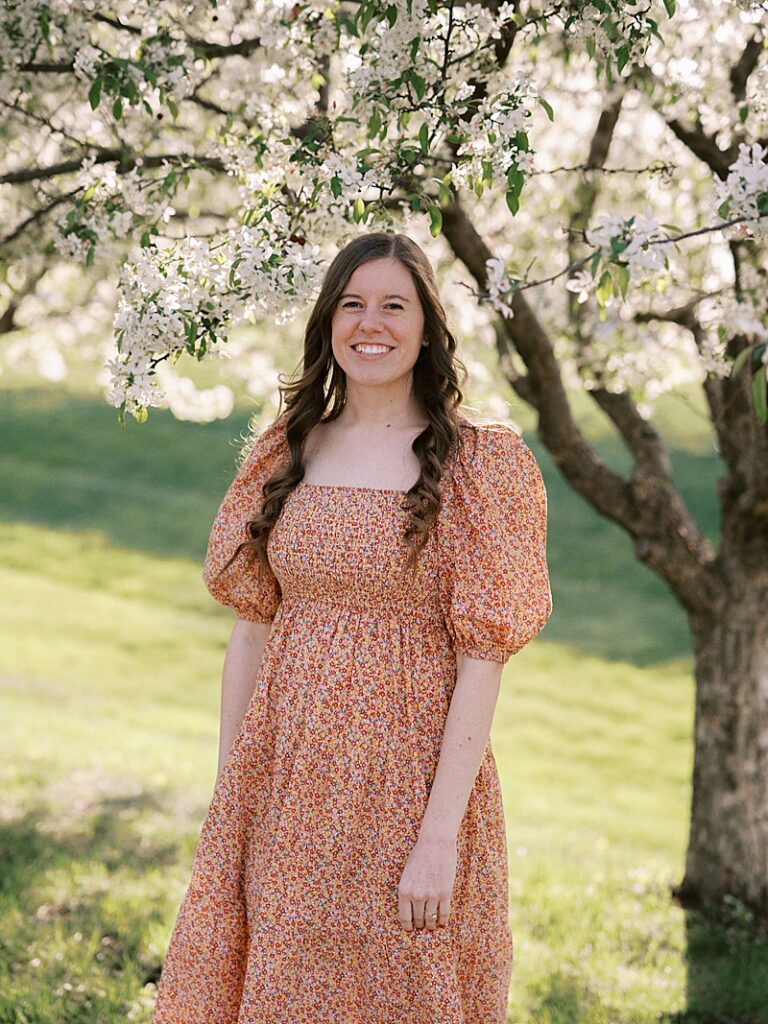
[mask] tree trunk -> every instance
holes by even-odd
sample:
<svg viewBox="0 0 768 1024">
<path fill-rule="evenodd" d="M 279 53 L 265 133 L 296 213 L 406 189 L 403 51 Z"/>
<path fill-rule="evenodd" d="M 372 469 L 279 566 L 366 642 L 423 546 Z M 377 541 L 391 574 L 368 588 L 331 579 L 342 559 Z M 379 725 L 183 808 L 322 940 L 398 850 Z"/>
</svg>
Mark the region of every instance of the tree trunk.
<svg viewBox="0 0 768 1024">
<path fill-rule="evenodd" d="M 740 568 L 729 578 L 719 615 L 690 615 L 695 661 L 696 693 L 695 716 L 695 747 L 690 836 L 684 877 L 675 894 L 686 907 L 719 903 L 725 895 L 733 895 L 751 908 L 759 922 L 768 923 L 768 575 L 764 553 L 751 573 Z"/>
</svg>

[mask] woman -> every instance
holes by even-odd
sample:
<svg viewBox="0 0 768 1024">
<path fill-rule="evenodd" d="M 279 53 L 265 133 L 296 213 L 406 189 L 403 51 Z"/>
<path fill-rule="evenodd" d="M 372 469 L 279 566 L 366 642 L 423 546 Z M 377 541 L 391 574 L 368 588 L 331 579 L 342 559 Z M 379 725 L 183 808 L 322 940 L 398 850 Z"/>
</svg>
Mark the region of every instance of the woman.
<svg viewBox="0 0 768 1024">
<path fill-rule="evenodd" d="M 419 246 L 402 234 L 375 233 L 354 238 L 333 260 L 306 328 L 302 377 L 287 390 L 286 410 L 254 441 L 214 520 L 203 575 L 211 594 L 238 614 L 224 663 L 218 777 L 159 984 L 153 1024 L 503 1024 L 512 964 L 505 826 L 497 768 L 488 738 L 504 663 L 540 631 L 552 610 L 546 559 L 546 494 L 531 450 L 509 425 L 474 425 L 461 414 L 455 347 L 429 262 Z"/>
</svg>

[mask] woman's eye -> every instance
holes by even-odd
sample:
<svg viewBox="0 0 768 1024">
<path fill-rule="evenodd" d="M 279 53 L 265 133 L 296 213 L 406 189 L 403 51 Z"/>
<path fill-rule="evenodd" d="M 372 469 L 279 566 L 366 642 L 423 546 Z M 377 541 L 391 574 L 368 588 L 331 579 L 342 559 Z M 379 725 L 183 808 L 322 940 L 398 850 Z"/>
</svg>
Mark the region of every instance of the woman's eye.
<svg viewBox="0 0 768 1024">
<path fill-rule="evenodd" d="M 351 309 L 361 305 L 360 301 L 354 300 L 348 300 L 342 303 L 342 308 L 347 309 Z M 393 309 L 402 310 L 403 308 L 402 304 L 394 302 L 396 303 L 388 303 L 386 308 L 391 308 Z"/>
</svg>

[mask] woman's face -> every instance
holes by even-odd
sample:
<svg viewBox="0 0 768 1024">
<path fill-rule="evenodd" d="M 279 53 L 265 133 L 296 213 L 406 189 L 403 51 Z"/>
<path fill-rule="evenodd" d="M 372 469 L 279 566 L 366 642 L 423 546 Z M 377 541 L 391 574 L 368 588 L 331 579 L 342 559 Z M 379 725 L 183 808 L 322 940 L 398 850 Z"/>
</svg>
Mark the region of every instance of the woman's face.
<svg viewBox="0 0 768 1024">
<path fill-rule="evenodd" d="M 397 259 L 387 257 L 369 261 L 359 266 L 352 274 L 339 299 L 331 321 L 333 354 L 337 362 L 347 375 L 348 380 L 367 386 L 390 384 L 409 375 L 421 349 L 424 329 L 424 314 L 411 274 Z M 374 347 L 370 354 L 360 350 L 361 346 Z"/>
</svg>

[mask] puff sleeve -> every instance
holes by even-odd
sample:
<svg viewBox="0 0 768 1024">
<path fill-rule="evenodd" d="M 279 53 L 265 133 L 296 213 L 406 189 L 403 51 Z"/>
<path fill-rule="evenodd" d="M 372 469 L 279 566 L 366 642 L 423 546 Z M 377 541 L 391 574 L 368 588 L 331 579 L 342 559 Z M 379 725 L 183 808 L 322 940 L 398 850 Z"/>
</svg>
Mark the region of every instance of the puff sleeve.
<svg viewBox="0 0 768 1024">
<path fill-rule="evenodd" d="M 222 500 L 211 529 L 202 575 L 206 587 L 216 600 L 235 609 L 239 619 L 267 623 L 274 619 L 281 599 L 279 583 L 271 570 L 266 574 L 261 571 L 258 560 L 244 550 L 222 575 L 217 574 L 234 552 L 238 544 L 249 537 L 245 523 L 258 512 L 261 504 L 263 483 L 279 468 L 285 440 L 284 424 L 277 420 L 268 426 L 254 442 Z"/>
<path fill-rule="evenodd" d="M 440 558 L 440 602 L 455 653 L 504 663 L 521 649 L 544 627 L 553 607 L 546 556 L 547 499 L 541 472 L 531 450 L 513 428 L 505 424 L 487 424 L 468 429 L 460 442 L 452 473 L 446 473 L 443 508 L 438 529 Z"/>
</svg>

